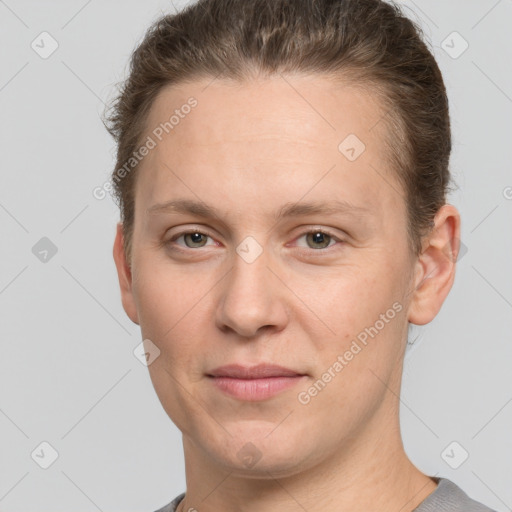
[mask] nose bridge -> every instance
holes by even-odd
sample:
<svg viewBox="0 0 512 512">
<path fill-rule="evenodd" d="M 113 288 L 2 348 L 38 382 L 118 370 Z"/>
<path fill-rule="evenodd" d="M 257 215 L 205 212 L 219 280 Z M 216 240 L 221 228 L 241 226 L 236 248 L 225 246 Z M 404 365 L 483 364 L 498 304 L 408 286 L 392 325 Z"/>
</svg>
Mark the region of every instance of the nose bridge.
<svg viewBox="0 0 512 512">
<path fill-rule="evenodd" d="M 217 319 L 221 328 L 228 326 L 244 336 L 254 336 L 259 328 L 265 326 L 281 326 L 285 319 L 284 308 L 281 302 L 281 293 L 276 288 L 278 281 L 268 267 L 272 267 L 271 252 L 268 248 L 264 248 L 253 236 L 247 236 L 236 246 L 233 261 L 233 266 L 226 279 L 223 290 L 223 295 L 219 304 Z"/>
</svg>

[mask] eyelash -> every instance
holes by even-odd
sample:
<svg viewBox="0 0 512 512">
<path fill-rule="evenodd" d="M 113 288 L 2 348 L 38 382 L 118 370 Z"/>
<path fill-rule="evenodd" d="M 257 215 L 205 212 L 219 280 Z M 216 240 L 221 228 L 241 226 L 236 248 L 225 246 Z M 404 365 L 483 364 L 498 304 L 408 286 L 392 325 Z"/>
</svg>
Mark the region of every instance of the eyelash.
<svg viewBox="0 0 512 512">
<path fill-rule="evenodd" d="M 214 238 L 206 232 L 198 230 L 187 230 L 179 233 L 175 235 L 164 244 L 168 246 L 173 246 L 178 245 L 178 248 L 174 247 L 170 247 L 174 250 L 182 251 L 195 250 L 200 249 L 207 246 L 194 248 L 188 247 L 184 247 L 176 244 L 176 240 L 188 234 L 192 234 L 197 233 L 208 237 L 212 239 Z M 338 242 L 338 245 L 343 243 L 344 241 L 339 238 L 332 233 L 324 229 L 312 229 L 302 233 L 297 239 L 301 238 L 309 234 L 313 234 L 320 233 L 329 236 L 333 241 Z M 298 248 L 307 251 L 311 251 L 317 253 L 321 252 L 325 252 L 329 249 L 335 246 L 336 244 L 331 245 L 326 246 L 328 247 L 318 249 L 314 249 L 307 247 L 300 247 Z"/>
</svg>

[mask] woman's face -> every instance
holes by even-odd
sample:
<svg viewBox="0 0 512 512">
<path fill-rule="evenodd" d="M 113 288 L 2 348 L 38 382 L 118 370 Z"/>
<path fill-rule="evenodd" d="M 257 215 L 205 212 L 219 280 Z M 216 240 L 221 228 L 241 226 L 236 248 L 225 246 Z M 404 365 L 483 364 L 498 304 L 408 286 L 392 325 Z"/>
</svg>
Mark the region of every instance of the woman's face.
<svg viewBox="0 0 512 512">
<path fill-rule="evenodd" d="M 165 411 L 182 432 L 186 443 L 214 463 L 239 474 L 293 474 L 343 450 L 356 447 L 357 441 L 388 427 L 381 421 L 391 410 L 400 381 L 409 307 L 417 281 L 415 260 L 409 252 L 406 228 L 406 210 L 403 192 L 385 158 L 383 108 L 362 89 L 338 86 L 324 78 L 294 77 L 263 79 L 243 86 L 216 79 L 163 89 L 151 108 L 145 136 L 149 149 L 137 172 L 130 288 L 123 292 L 123 306 L 132 320 L 139 324 L 149 352 L 158 355 L 149 366 L 150 377 Z M 245 381 L 211 376 L 219 367 L 232 364 L 251 367 L 265 363 L 285 367 L 297 376 Z M 198 208 L 164 208 L 171 201 Z"/>
</svg>

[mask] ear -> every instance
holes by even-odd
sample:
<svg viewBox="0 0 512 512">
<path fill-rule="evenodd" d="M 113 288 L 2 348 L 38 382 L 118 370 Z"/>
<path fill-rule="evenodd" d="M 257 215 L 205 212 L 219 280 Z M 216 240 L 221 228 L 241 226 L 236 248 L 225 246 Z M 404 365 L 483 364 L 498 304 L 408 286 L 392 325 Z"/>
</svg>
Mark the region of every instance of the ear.
<svg viewBox="0 0 512 512">
<path fill-rule="evenodd" d="M 439 311 L 454 282 L 456 263 L 460 247 L 460 215 L 454 206 L 445 203 L 439 210 L 434 219 L 435 226 L 424 242 L 422 252 L 418 257 L 415 270 L 415 286 L 408 312 L 408 321 L 414 324 L 423 325 L 432 321 Z"/>
<path fill-rule="evenodd" d="M 116 235 L 113 250 L 113 255 L 118 275 L 122 301 L 123 308 L 128 316 L 134 323 L 139 324 L 138 314 L 132 290 L 132 275 L 130 266 L 126 259 L 126 255 L 124 249 L 124 244 L 122 228 L 122 223 L 118 223 Z"/>
</svg>

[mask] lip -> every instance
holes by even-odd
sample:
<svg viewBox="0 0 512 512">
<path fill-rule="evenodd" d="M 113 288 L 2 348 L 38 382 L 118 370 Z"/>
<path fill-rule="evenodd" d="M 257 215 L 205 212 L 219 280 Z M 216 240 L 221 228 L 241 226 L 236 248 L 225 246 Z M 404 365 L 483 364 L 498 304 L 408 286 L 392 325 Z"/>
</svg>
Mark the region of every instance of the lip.
<svg viewBox="0 0 512 512">
<path fill-rule="evenodd" d="M 241 400 L 250 401 L 256 401 L 268 399 L 287 389 L 291 388 L 304 379 L 306 375 L 291 369 L 276 365 L 268 364 L 260 364 L 256 366 L 249 367 L 236 364 L 222 366 L 216 369 L 206 375 L 212 381 L 216 388 L 231 396 Z"/>
<path fill-rule="evenodd" d="M 252 367 L 236 364 L 231 364 L 219 367 L 210 372 L 208 375 L 215 377 L 228 377 L 240 379 L 256 379 L 272 377 L 295 377 L 305 374 L 282 366 L 271 364 L 262 363 Z"/>
</svg>

